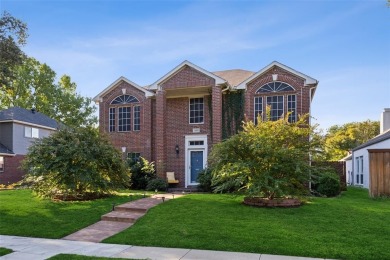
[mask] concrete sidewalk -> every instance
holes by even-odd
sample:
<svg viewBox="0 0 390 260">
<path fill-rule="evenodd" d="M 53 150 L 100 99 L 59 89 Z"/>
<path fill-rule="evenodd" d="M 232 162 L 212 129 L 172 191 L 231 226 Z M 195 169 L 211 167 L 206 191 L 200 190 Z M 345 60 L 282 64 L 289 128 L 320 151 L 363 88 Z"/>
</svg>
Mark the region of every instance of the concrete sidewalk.
<svg viewBox="0 0 390 260">
<path fill-rule="evenodd" d="M 143 259 L 180 260 L 198 260 L 202 259 L 209 260 L 299 260 L 312 260 L 320 258 L 311 258 L 260 254 L 202 250 L 171 248 L 149 247 L 109 244 L 97 243 L 92 242 L 74 241 L 55 239 L 47 239 L 23 237 L 0 235 L 0 247 L 12 249 L 13 253 L 0 257 L 0 259 L 25 260 L 41 260 L 49 258 L 55 255 L 63 253 L 68 254 L 74 254 L 92 256 Z"/>
</svg>

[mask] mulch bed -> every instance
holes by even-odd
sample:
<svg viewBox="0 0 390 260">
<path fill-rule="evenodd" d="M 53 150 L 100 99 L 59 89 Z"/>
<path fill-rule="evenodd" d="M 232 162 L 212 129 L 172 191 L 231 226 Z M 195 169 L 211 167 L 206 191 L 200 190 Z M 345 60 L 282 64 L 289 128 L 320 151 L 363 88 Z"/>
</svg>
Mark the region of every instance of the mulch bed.
<svg viewBox="0 0 390 260">
<path fill-rule="evenodd" d="M 301 205 L 301 201 L 297 199 L 287 198 L 280 198 L 270 199 L 259 197 L 245 197 L 243 203 L 246 205 L 257 207 L 282 207 L 287 208 L 294 207 L 298 207 Z"/>
</svg>

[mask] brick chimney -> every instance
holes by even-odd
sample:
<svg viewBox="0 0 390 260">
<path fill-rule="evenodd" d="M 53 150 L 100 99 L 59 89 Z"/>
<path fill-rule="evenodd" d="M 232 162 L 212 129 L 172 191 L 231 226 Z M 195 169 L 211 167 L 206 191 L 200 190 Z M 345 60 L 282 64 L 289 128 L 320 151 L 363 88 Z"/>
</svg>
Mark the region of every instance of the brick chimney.
<svg viewBox="0 0 390 260">
<path fill-rule="evenodd" d="M 381 134 L 390 129 L 390 108 L 385 108 L 381 115 L 380 126 L 380 132 Z"/>
</svg>

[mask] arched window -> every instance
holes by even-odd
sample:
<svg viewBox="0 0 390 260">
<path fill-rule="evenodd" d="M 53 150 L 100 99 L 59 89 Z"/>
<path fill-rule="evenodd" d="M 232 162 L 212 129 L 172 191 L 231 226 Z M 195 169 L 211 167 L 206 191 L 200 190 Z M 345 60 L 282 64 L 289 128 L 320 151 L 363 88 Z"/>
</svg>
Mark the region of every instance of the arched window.
<svg viewBox="0 0 390 260">
<path fill-rule="evenodd" d="M 125 104 L 138 103 L 139 101 L 136 97 L 129 95 L 122 95 L 120 96 L 119 96 L 112 101 L 111 104 L 115 105 L 116 104 Z"/>
<path fill-rule="evenodd" d="M 265 84 L 258 89 L 255 94 L 259 95 L 254 97 L 254 122 L 257 123 L 257 115 L 263 115 L 263 112 L 268 105 L 270 108 L 270 120 L 277 120 L 287 112 L 291 112 L 288 117 L 289 122 L 295 122 L 297 114 L 296 110 L 297 102 L 295 93 L 291 93 L 292 91 L 296 91 L 293 87 L 286 83 L 277 81 Z M 290 93 L 282 93 L 282 92 L 291 92 Z M 264 94 L 263 96 L 258 94 Z"/>
<path fill-rule="evenodd" d="M 283 82 L 279 82 L 277 81 L 275 82 L 271 82 L 266 84 L 259 88 L 256 92 L 256 94 L 272 92 L 292 91 L 296 90 L 291 86 Z"/>
<path fill-rule="evenodd" d="M 114 131 L 122 132 L 135 131 L 139 131 L 141 127 L 141 107 L 138 103 L 140 102 L 136 97 L 129 95 L 122 95 L 115 98 L 111 103 L 111 105 L 120 105 L 118 106 L 114 106 L 109 108 L 109 132 L 116 132 Z"/>
</svg>

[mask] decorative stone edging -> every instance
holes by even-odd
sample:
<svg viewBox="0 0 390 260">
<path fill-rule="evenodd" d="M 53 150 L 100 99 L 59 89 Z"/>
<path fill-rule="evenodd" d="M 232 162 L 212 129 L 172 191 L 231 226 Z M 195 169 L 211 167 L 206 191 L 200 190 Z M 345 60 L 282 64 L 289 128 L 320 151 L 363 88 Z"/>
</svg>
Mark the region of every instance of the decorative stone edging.
<svg viewBox="0 0 390 260">
<path fill-rule="evenodd" d="M 278 198 L 270 200 L 266 198 L 258 197 L 245 197 L 243 203 L 246 205 L 258 207 L 298 207 L 301 205 L 301 201 L 297 199 L 287 198 Z"/>
</svg>

